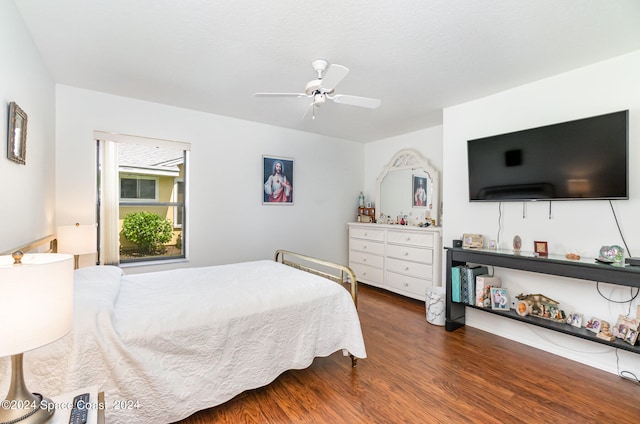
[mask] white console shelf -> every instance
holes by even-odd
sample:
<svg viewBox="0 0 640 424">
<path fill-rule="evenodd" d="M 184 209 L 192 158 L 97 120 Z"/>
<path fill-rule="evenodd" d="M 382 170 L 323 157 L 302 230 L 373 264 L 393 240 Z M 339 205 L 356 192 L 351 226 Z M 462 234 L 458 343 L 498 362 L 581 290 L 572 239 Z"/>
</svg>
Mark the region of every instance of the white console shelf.
<svg viewBox="0 0 640 424">
<path fill-rule="evenodd" d="M 441 255 L 442 245 L 440 228 L 364 223 L 349 223 L 349 266 L 355 273 L 358 281 L 416 299 L 424 300 L 427 286 L 441 286 Z"/>
</svg>

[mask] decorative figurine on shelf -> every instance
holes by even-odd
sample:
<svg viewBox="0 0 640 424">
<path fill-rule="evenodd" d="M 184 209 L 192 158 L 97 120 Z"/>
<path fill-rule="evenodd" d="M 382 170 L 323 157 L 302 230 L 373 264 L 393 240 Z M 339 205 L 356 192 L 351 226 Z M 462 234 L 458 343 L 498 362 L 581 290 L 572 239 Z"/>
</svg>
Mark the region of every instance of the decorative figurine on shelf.
<svg viewBox="0 0 640 424">
<path fill-rule="evenodd" d="M 598 255 L 597 261 L 604 263 L 609 263 L 620 264 L 623 262 L 624 250 L 620 246 L 615 245 L 611 246 L 602 246 L 599 252 L 599 257 Z"/>
<path fill-rule="evenodd" d="M 566 314 L 560 308 L 558 302 L 542 294 L 520 294 L 515 297 L 520 301 L 523 301 L 528 307 L 527 309 L 524 304 L 516 309 L 517 312 L 526 312 L 526 315 L 530 315 L 558 322 L 566 322 Z"/>
<path fill-rule="evenodd" d="M 600 321 L 600 331 L 597 335 L 598 338 L 609 341 L 614 341 L 615 337 L 612 333 L 610 328 L 610 324 L 606 321 Z"/>
<path fill-rule="evenodd" d="M 513 249 L 516 254 L 520 253 L 522 244 L 522 240 L 521 240 L 520 236 L 516 235 L 513 239 Z"/>
<path fill-rule="evenodd" d="M 365 198 L 362 191 L 361 193 L 360 191 L 359 200 L 359 206 L 360 208 L 364 208 L 365 206 Z"/>
</svg>

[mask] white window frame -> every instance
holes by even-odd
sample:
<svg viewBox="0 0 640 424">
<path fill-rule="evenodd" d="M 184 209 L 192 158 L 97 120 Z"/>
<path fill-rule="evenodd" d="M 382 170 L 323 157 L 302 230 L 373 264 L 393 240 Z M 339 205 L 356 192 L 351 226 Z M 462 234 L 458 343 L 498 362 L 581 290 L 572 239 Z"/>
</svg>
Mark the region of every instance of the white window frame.
<svg viewBox="0 0 640 424">
<path fill-rule="evenodd" d="M 172 202 L 179 202 L 178 195 L 178 187 L 180 183 L 185 183 L 185 179 L 181 177 L 177 177 L 179 178 L 174 178 L 174 183 L 172 195 Z M 178 216 L 178 211 L 179 207 L 173 207 L 173 214 L 174 218 L 173 223 L 174 228 L 178 228 L 182 229 L 182 222 L 177 223 L 176 217 Z M 186 207 L 185 205 L 183 212 L 182 220 L 184 221 L 184 212 L 186 212 Z M 186 193 L 185 196 L 186 198 Z"/>
</svg>

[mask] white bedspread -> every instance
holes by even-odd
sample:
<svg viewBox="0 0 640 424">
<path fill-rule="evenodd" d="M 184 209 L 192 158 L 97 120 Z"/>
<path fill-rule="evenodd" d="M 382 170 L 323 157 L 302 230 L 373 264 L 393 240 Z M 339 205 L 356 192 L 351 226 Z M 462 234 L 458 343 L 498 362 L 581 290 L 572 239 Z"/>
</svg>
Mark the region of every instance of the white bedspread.
<svg viewBox="0 0 640 424">
<path fill-rule="evenodd" d="M 211 267 L 182 269 L 126 276 L 117 267 L 89 267 L 75 271 L 74 327 L 69 335 L 45 347 L 26 353 L 24 357 L 25 379 L 30 390 L 51 396 L 94 384 L 105 392 L 107 422 L 111 424 L 152 423 L 167 423 L 182 419 L 196 411 L 220 404 L 248 389 L 264 386 L 288 369 L 301 369 L 309 366 L 315 357 L 327 356 L 341 350 L 365 359 L 366 353 L 357 312 L 348 291 L 332 281 L 271 261 L 258 261 Z M 0 365 L 3 391 L 8 387 L 8 362 L 5 358 Z"/>
</svg>

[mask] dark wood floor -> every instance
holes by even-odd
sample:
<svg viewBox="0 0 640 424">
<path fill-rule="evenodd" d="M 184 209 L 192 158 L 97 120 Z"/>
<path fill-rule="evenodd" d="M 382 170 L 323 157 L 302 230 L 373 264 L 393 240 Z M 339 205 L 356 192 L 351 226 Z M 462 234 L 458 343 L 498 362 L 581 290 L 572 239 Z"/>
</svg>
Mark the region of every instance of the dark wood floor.
<svg viewBox="0 0 640 424">
<path fill-rule="evenodd" d="M 246 392 L 222 405 L 193 415 L 180 424 L 230 423 L 575 423 L 640 423 L 640 385 L 617 376 L 469 327 L 450 333 L 426 322 L 424 303 L 360 285 L 359 311 L 368 357 L 359 361 L 357 368 L 350 368 L 350 360 L 337 353 L 325 358 L 317 358 L 308 369 L 288 371 L 267 387 Z"/>
</svg>

